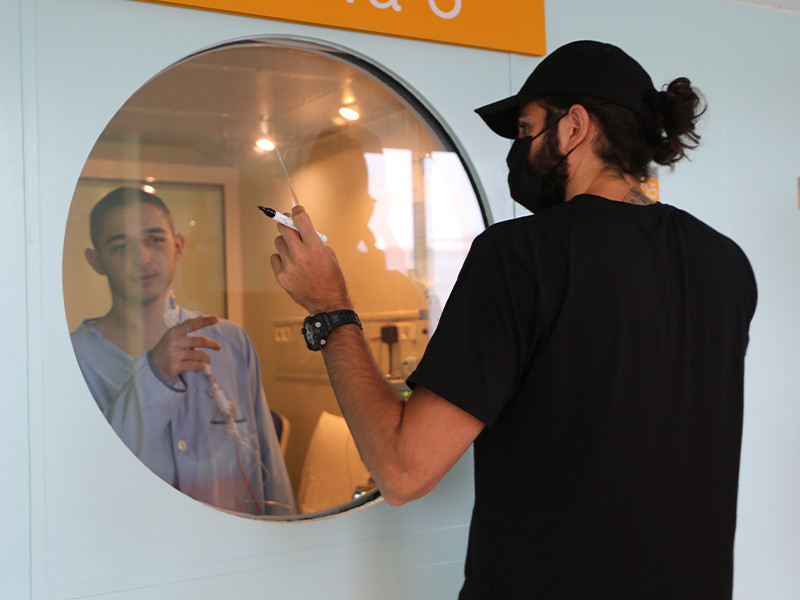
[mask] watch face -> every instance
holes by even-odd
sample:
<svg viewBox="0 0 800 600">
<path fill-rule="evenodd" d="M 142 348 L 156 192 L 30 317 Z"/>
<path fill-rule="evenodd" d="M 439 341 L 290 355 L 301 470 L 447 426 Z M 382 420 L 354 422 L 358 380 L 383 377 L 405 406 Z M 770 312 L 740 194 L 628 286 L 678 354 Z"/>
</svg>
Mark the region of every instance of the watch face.
<svg viewBox="0 0 800 600">
<path fill-rule="evenodd" d="M 304 321 L 304 327 L 302 331 L 308 348 L 317 351 L 322 349 L 321 339 L 325 335 L 322 331 L 322 323 L 318 320 L 311 317 L 307 317 Z"/>
</svg>

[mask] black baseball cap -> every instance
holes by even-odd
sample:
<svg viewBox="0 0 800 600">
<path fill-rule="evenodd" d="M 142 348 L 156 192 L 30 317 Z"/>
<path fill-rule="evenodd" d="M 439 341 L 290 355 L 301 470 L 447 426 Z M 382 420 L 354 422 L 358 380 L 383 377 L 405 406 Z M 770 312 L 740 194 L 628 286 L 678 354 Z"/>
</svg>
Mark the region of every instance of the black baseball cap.
<svg viewBox="0 0 800 600">
<path fill-rule="evenodd" d="M 610 44 L 596 41 L 584 40 L 569 43 L 556 49 L 539 63 L 517 94 L 479 108 L 475 111 L 496 134 L 513 140 L 517 135 L 518 107 L 540 98 L 550 96 L 589 96 L 625 107 L 646 118 L 653 118 L 653 112 L 650 103 L 656 91 L 649 75 L 639 63 L 619 48 Z"/>
</svg>

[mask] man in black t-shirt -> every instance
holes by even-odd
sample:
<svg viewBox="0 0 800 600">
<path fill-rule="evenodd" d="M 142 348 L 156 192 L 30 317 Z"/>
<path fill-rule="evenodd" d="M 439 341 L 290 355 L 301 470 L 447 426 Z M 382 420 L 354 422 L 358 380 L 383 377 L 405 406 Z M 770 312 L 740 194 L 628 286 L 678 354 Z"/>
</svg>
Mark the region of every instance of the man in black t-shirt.
<svg viewBox="0 0 800 600">
<path fill-rule="evenodd" d="M 292 211 L 299 233 L 282 227 L 271 262 L 278 282 L 312 315 L 306 327 L 310 347 L 322 348 L 332 383 L 361 455 L 389 504 L 400 504 L 426 494 L 474 441 L 475 449 L 475 501 L 461 598 L 628 599 L 730 599 L 742 415 L 744 357 L 756 299 L 755 277 L 745 256 L 735 243 L 678 208 L 652 202 L 640 188 L 653 162 L 670 167 L 699 143 L 694 124 L 702 112 L 700 97 L 684 77 L 656 92 L 646 70 L 617 47 L 587 40 L 560 47 L 540 63 L 517 94 L 477 110 L 493 131 L 514 141 L 508 157 L 510 195 L 535 215 L 494 225 L 475 240 L 422 361 L 408 380 L 414 391 L 406 403 L 395 395 L 373 364 L 332 250 L 322 244 L 302 206 Z"/>
</svg>

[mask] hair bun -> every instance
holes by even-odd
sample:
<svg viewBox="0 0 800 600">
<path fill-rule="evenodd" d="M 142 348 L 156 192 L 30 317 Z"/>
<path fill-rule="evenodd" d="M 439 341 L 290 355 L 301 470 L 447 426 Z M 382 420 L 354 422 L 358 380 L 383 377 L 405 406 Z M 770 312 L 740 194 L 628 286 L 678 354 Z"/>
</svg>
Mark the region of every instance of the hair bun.
<svg viewBox="0 0 800 600">
<path fill-rule="evenodd" d="M 657 124 L 662 133 L 655 149 L 654 161 L 665 166 L 670 166 L 686 156 L 686 151 L 698 147 L 700 136 L 695 129 L 697 120 L 705 111 L 705 105 L 698 92 L 693 88 L 689 79 L 685 77 L 679 77 L 670 82 L 665 89 L 654 95 L 652 106 L 656 115 Z"/>
</svg>

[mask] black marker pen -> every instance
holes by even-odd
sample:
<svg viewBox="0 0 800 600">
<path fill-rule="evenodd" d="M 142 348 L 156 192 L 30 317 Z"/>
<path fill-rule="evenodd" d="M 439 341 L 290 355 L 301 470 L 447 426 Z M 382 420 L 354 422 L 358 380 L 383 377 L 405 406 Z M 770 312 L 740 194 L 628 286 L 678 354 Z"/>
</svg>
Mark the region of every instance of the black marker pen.
<svg viewBox="0 0 800 600">
<path fill-rule="evenodd" d="M 292 229 L 299 232 L 299 231 L 292 219 L 277 211 L 271 208 L 261 206 L 257 206 L 265 215 L 279 223 Z M 316 232 L 324 244 L 327 243 L 328 239 L 323 233 Z"/>
</svg>

